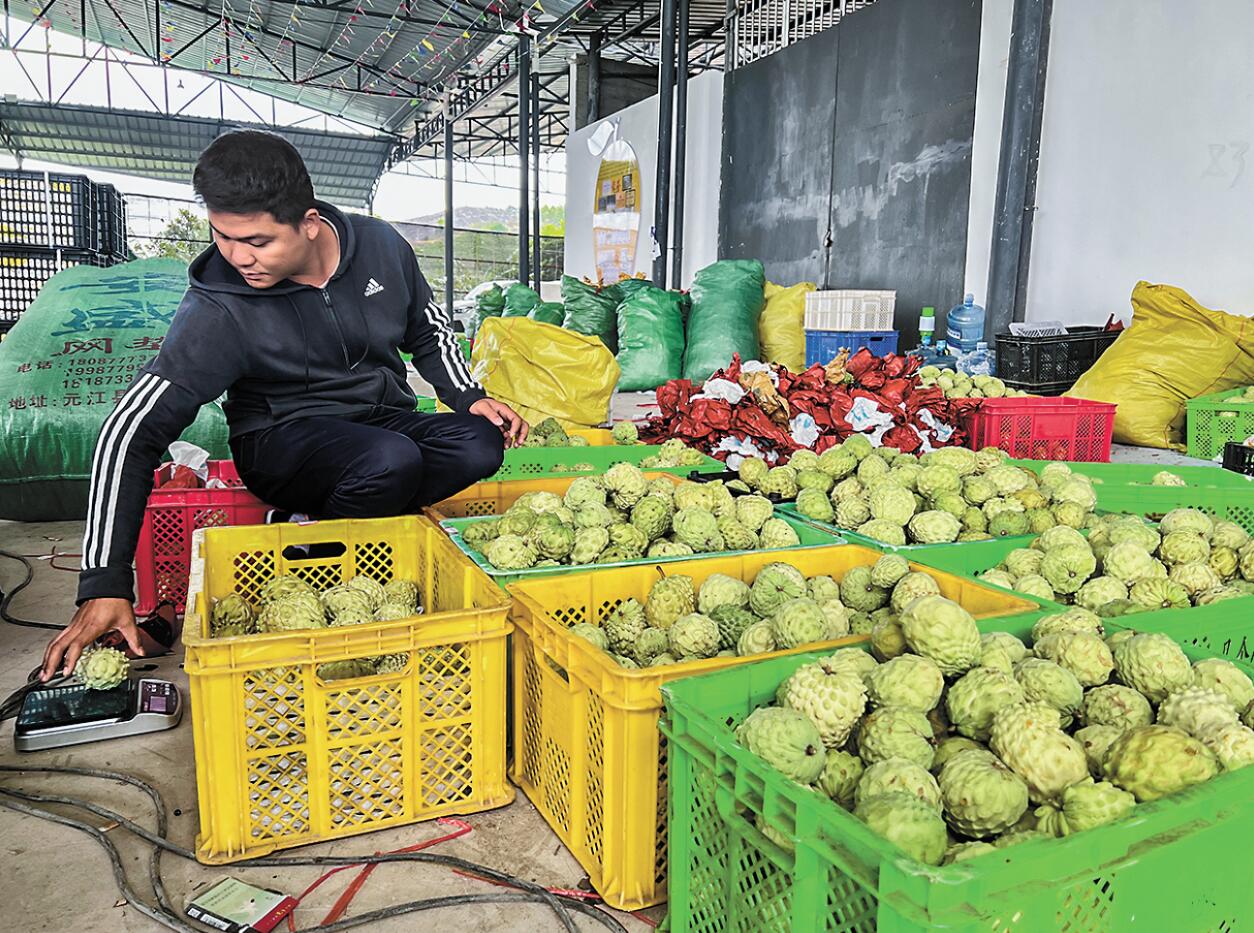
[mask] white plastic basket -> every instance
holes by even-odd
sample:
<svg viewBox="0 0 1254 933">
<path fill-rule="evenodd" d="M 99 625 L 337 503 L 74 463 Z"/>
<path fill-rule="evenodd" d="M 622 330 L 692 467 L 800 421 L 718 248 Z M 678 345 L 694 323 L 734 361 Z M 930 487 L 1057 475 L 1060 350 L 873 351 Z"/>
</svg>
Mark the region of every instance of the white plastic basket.
<svg viewBox="0 0 1254 933">
<path fill-rule="evenodd" d="M 894 329 L 895 290 L 847 290 L 810 291 L 806 297 L 804 326 L 806 330 L 821 331 L 885 331 Z"/>
</svg>

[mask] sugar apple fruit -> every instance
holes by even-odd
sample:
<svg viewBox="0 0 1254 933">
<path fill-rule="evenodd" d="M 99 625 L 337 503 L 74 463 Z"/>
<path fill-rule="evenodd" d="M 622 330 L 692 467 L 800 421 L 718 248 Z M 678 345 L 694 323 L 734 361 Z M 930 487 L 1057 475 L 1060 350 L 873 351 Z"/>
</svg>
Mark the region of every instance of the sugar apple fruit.
<svg viewBox="0 0 1254 933">
<path fill-rule="evenodd" d="M 1102 725 L 1114 727 L 1122 732 L 1152 723 L 1153 715 L 1148 699 L 1136 690 L 1125 685 L 1112 684 L 1093 688 L 1085 693 L 1082 719 L 1088 725 Z"/>
<path fill-rule="evenodd" d="M 889 593 L 886 589 L 876 586 L 872 579 L 872 567 L 856 566 L 849 569 L 840 581 L 840 597 L 842 602 L 853 611 L 872 612 L 886 605 L 889 601 Z"/>
<path fill-rule="evenodd" d="M 995 754 L 1027 783 L 1030 799 L 1038 803 L 1054 803 L 1059 801 L 1065 788 L 1089 777 L 1087 760 L 1082 745 L 1059 728 L 1060 720 L 1057 710 L 1050 706 L 1027 703 L 1004 708 L 994 715 L 989 745 Z"/>
<path fill-rule="evenodd" d="M 589 527 L 578 530 L 575 534 L 569 558 L 571 565 L 583 565 L 596 562 L 600 556 L 609 546 L 609 535 L 607 529 L 603 527 Z"/>
<path fill-rule="evenodd" d="M 670 653 L 681 659 L 712 657 L 719 649 L 719 632 L 717 623 L 706 615 L 699 613 L 690 613 L 677 619 L 668 630 Z"/>
<path fill-rule="evenodd" d="M 753 612 L 744 606 L 724 605 L 716 608 L 707 613 L 718 625 L 720 636 L 720 645 L 722 649 L 734 650 L 741 635 L 748 627 L 759 620 Z"/>
<path fill-rule="evenodd" d="M 837 497 L 834 490 L 832 498 L 835 509 L 834 524 L 843 529 L 854 530 L 871 520 L 870 510 L 865 500 L 856 496 Z"/>
<path fill-rule="evenodd" d="M 818 603 L 840 598 L 839 584 L 829 575 L 817 575 L 807 579 L 807 594 Z"/>
<path fill-rule="evenodd" d="M 878 559 L 871 569 L 871 583 L 875 586 L 891 591 L 902 579 L 910 573 L 910 564 L 904 557 L 894 554 L 885 554 Z"/>
<path fill-rule="evenodd" d="M 1219 772 L 1219 762 L 1212 751 L 1182 730 L 1163 725 L 1148 725 L 1129 729 L 1110 746 L 1103 768 L 1105 779 L 1135 796 L 1138 802 L 1152 801 L 1210 779 Z"/>
<path fill-rule="evenodd" d="M 750 597 L 750 586 L 741 580 L 721 573 L 714 573 L 698 589 L 697 603 L 698 611 L 709 616 L 717 609 L 724 606 L 744 607 L 748 606 Z"/>
<path fill-rule="evenodd" d="M 383 602 L 375 611 L 373 617 L 374 621 L 391 621 L 409 618 L 414 614 L 414 610 L 405 604 Z"/>
<path fill-rule="evenodd" d="M 498 519 L 485 519 L 468 525 L 461 530 L 462 539 L 467 545 L 476 551 L 482 553 L 488 542 L 497 536 L 500 531 Z"/>
<path fill-rule="evenodd" d="M 1216 658 L 1208 658 L 1193 663 L 1193 685 L 1219 690 L 1226 696 L 1235 711 L 1239 713 L 1247 708 L 1254 699 L 1254 683 L 1243 671 L 1230 661 Z"/>
<path fill-rule="evenodd" d="M 1035 657 L 1022 659 L 1014 667 L 1014 677 L 1020 686 L 1027 701 L 1049 705 L 1059 711 L 1062 725 L 1065 729 L 1081 711 L 1084 698 L 1084 687 L 1070 670 L 1050 660 Z"/>
<path fill-rule="evenodd" d="M 945 824 L 933 806 L 908 793 L 896 792 L 865 798 L 853 811 L 871 830 L 900 848 L 910 857 L 925 864 L 939 865 L 947 848 L 947 836 Z"/>
<path fill-rule="evenodd" d="M 883 662 L 904 655 L 908 649 L 899 621 L 895 617 L 882 619 L 874 624 L 870 633 L 870 644 L 871 650 L 876 659 Z"/>
<path fill-rule="evenodd" d="M 606 615 L 601 624 L 612 652 L 618 654 L 631 654 L 638 637 L 648 625 L 644 608 L 636 599 L 628 598 Z"/>
<path fill-rule="evenodd" d="M 1112 652 L 1101 637 L 1086 632 L 1048 634 L 1034 643 L 1034 652 L 1038 656 L 1055 662 L 1072 673 L 1084 687 L 1098 686 L 1106 683 L 1114 669 Z"/>
<path fill-rule="evenodd" d="M 1206 733 L 1214 729 L 1237 723 L 1238 717 L 1226 694 L 1211 688 L 1189 686 L 1166 696 L 1157 709 L 1157 723 L 1177 727 L 1195 738 L 1202 739 Z"/>
<path fill-rule="evenodd" d="M 856 527 L 855 531 L 860 535 L 891 546 L 904 546 L 906 542 L 906 534 L 905 529 L 888 521 L 872 519 Z"/>
<path fill-rule="evenodd" d="M 934 756 L 933 731 L 926 715 L 917 711 L 899 707 L 880 707 L 867 715 L 863 720 L 857 734 L 857 748 L 865 764 L 870 764 L 890 758 L 904 758 L 930 769 Z"/>
<path fill-rule="evenodd" d="M 944 678 L 938 666 L 929 659 L 916 655 L 907 654 L 892 658 L 868 673 L 865 677 L 868 698 L 874 707 L 893 706 L 916 710 L 923 713 L 929 713 L 939 701 L 944 685 Z"/>
<path fill-rule="evenodd" d="M 648 666 L 656 656 L 669 653 L 669 638 L 666 630 L 655 628 L 645 628 L 637 637 L 630 653 L 640 666 Z"/>
<path fill-rule="evenodd" d="M 1062 612 L 1043 616 L 1033 625 L 1032 638 L 1034 642 L 1039 641 L 1049 635 L 1058 634 L 1093 634 L 1099 636 L 1104 635 L 1104 627 L 1100 617 L 1083 607 L 1073 607 Z"/>
<path fill-rule="evenodd" d="M 941 862 L 942 866 L 950 865 L 965 861 L 997 850 L 995 845 L 980 841 L 960 843 L 949 846 Z"/>
<path fill-rule="evenodd" d="M 603 482 L 612 500 L 619 509 L 629 510 L 648 493 L 648 481 L 639 468 L 631 463 L 622 462 L 613 465 L 604 473 Z"/>
<path fill-rule="evenodd" d="M 284 574 L 273 578 L 261 587 L 257 601 L 259 609 L 271 602 L 293 595 L 304 595 L 317 597 L 317 591 L 306 581 L 302 578 L 291 574 Z M 370 607 L 373 609 L 377 601 Z"/>
<path fill-rule="evenodd" d="M 855 790 L 855 803 L 886 793 L 901 792 L 911 794 L 933 807 L 939 812 L 941 808 L 941 793 L 936 780 L 930 772 L 911 761 L 894 758 L 877 762 L 865 768 Z"/>
<path fill-rule="evenodd" d="M 319 599 L 307 592 L 297 591 L 288 596 L 268 602 L 261 608 L 256 621 L 259 632 L 274 632 L 322 628 L 326 625 L 325 609 Z"/>
<path fill-rule="evenodd" d="M 1192 669 L 1188 659 L 1178 645 L 1168 636 L 1158 633 L 1139 633 L 1117 644 L 1113 652 L 1115 669 L 1123 683 L 1144 695 L 1151 703 L 1159 703 L 1172 693 L 1192 684 Z"/>
<path fill-rule="evenodd" d="M 769 617 L 785 601 L 805 596 L 807 591 L 806 577 L 792 565 L 781 562 L 773 562 L 765 566 L 758 572 L 750 589 L 749 606 L 758 616 Z"/>
<path fill-rule="evenodd" d="M 904 636 L 912 650 L 935 661 L 945 675 L 954 676 L 964 673 L 979 663 L 982 652 L 979 631 L 972 616 L 958 604 L 940 596 L 924 596 L 910 602 L 902 612 L 900 619 Z"/>
<path fill-rule="evenodd" d="M 575 624 L 568 629 L 569 634 L 575 637 L 583 639 L 602 651 L 609 651 L 610 647 L 607 634 L 600 626 L 587 622 Z"/>
<path fill-rule="evenodd" d="M 770 469 L 757 487 L 764 496 L 776 495 L 781 500 L 791 500 L 796 498 L 798 492 L 797 477 L 797 471 L 788 466 L 778 466 Z"/>
<path fill-rule="evenodd" d="M 817 726 L 824 745 L 828 748 L 835 748 L 844 744 L 866 708 L 866 690 L 861 677 L 855 672 L 833 665 L 828 658 L 798 667 L 778 688 L 776 698 L 778 705 L 805 713 Z"/>
<path fill-rule="evenodd" d="M 841 648 L 836 651 L 825 660 L 834 668 L 854 672 L 863 678 L 879 666 L 878 662 L 862 648 Z"/>
<path fill-rule="evenodd" d="M 1063 792 L 1061 809 L 1047 808 L 1038 825 L 1041 830 L 1062 837 L 1110 823 L 1127 815 L 1135 808 L 1136 800 L 1133 795 L 1106 781 L 1096 783 L 1084 782 L 1073 785 Z"/>
<path fill-rule="evenodd" d="M 987 838 L 1005 831 L 1017 823 L 1028 807 L 1028 789 L 1026 783 L 992 754 L 983 750 L 964 750 L 952 755 L 940 770 L 939 785 L 948 824 L 960 835 L 971 839 Z"/>
<path fill-rule="evenodd" d="M 1216 757 L 1225 772 L 1237 770 L 1254 764 L 1254 729 L 1238 723 L 1231 723 L 1210 730 L 1200 737 L 1203 743 Z"/>
<path fill-rule="evenodd" d="M 949 720 L 955 730 L 962 735 L 980 742 L 988 742 L 994 716 L 1000 709 L 1024 703 L 1024 690 L 1013 677 L 1000 671 L 985 667 L 974 667 L 951 685 L 946 695 L 946 708 Z"/>
<path fill-rule="evenodd" d="M 1006 632 L 989 632 L 981 635 L 981 644 L 986 650 L 991 647 L 997 647 L 1005 651 L 1011 663 L 1015 664 L 1024 659 L 1027 654 L 1027 647 L 1018 637 Z"/>
<path fill-rule="evenodd" d="M 807 597 L 799 597 L 780 604 L 770 618 L 777 646 L 784 649 L 789 649 L 824 640 L 828 629 L 827 616 L 815 602 Z"/>
<path fill-rule="evenodd" d="M 796 530 L 784 520 L 779 518 L 769 518 L 763 525 L 759 534 L 758 539 L 760 548 L 766 550 L 782 549 L 794 547 L 800 544 L 800 539 Z"/>
<path fill-rule="evenodd" d="M 1127 598 L 1128 588 L 1123 582 L 1113 577 L 1105 576 L 1098 576 L 1090 579 L 1083 584 L 1075 594 L 1075 601 L 1077 605 L 1095 612 L 1107 604 Z"/>
<path fill-rule="evenodd" d="M 520 570 L 532 567 L 538 558 L 537 552 L 522 537 L 512 534 L 502 534 L 488 544 L 484 555 L 494 567 L 501 570 Z"/>
<path fill-rule="evenodd" d="M 76 679 L 89 690 L 111 690 L 127 680 L 129 672 L 129 663 L 125 654 L 116 648 L 97 647 L 84 650 L 75 665 L 73 672 Z"/>
<path fill-rule="evenodd" d="M 739 521 L 752 531 L 758 532 L 766 521 L 773 516 L 774 507 L 770 500 L 760 495 L 750 495 L 738 498 L 736 502 L 736 514 Z"/>
<path fill-rule="evenodd" d="M 934 775 L 938 775 L 946 763 L 960 752 L 974 749 L 987 752 L 986 746 L 964 736 L 956 735 L 949 735 L 939 741 L 936 747 L 931 771 Z"/>
<path fill-rule="evenodd" d="M 1203 511 L 1190 508 L 1183 508 L 1170 511 L 1159 521 L 1159 531 L 1165 536 L 1177 531 L 1184 532 L 1192 532 L 1209 539 L 1215 528 L 1213 519 Z"/>
<path fill-rule="evenodd" d="M 254 615 L 251 605 L 238 594 L 232 593 L 214 601 L 210 619 L 210 630 L 214 636 L 220 635 L 223 630 L 228 628 L 241 634 L 251 632 L 254 627 Z"/>
<path fill-rule="evenodd" d="M 777 647 L 775 640 L 774 629 L 768 620 L 760 620 L 747 626 L 741 633 L 735 647 L 736 654 L 743 657 L 775 651 Z"/>
<path fill-rule="evenodd" d="M 798 494 L 796 501 L 796 510 L 805 517 L 815 521 L 829 523 L 835 521 L 835 511 L 827 495 L 818 489 L 802 489 Z"/>
<path fill-rule="evenodd" d="M 651 558 L 669 558 L 690 556 L 695 552 L 688 545 L 678 542 L 661 539 L 652 543 L 645 554 Z"/>
<path fill-rule="evenodd" d="M 1075 546 L 1056 548 L 1046 551 L 1042 560 L 1041 573 L 1057 593 L 1074 595 L 1096 570 L 1096 559 L 1087 545 L 1083 547 Z"/>
<path fill-rule="evenodd" d="M 590 505 L 604 506 L 606 502 L 607 492 L 604 486 L 593 478 L 580 477 L 573 480 L 565 493 L 563 501 L 567 508 L 575 512 Z"/>
<path fill-rule="evenodd" d="M 857 786 L 865 769 L 861 759 L 843 750 L 830 749 L 826 752 L 824 766 L 817 780 L 817 786 L 835 802 L 844 808 L 852 808 Z"/>
<path fill-rule="evenodd" d="M 910 535 L 914 541 L 924 544 L 933 544 L 954 542 L 962 529 L 961 523 L 956 517 L 948 512 L 937 510 L 919 512 L 910 521 L 908 526 Z"/>
<path fill-rule="evenodd" d="M 664 629 L 668 628 L 680 617 L 694 611 L 696 607 L 692 578 L 685 575 L 674 575 L 661 578 L 653 584 L 645 603 L 645 612 L 647 623 L 652 626 Z"/>
<path fill-rule="evenodd" d="M 417 609 L 419 604 L 419 590 L 417 584 L 413 581 L 400 578 L 395 578 L 384 585 L 383 602 L 406 606 L 412 611 Z"/>
<path fill-rule="evenodd" d="M 914 600 L 926 596 L 940 596 L 940 588 L 935 578 L 924 572 L 912 571 L 901 577 L 893 587 L 891 593 L 890 603 L 895 612 L 899 614 Z"/>
<path fill-rule="evenodd" d="M 812 784 L 822 772 L 825 762 L 825 752 L 819 730 L 805 714 L 793 709 L 781 707 L 767 707 L 753 711 L 736 729 L 736 740 L 749 751 L 761 758 L 786 776 L 802 784 Z"/>
<path fill-rule="evenodd" d="M 914 493 L 907 489 L 891 483 L 886 483 L 877 487 L 870 496 L 868 504 L 872 518 L 888 521 L 902 527 L 914 516 L 916 503 Z"/>
</svg>

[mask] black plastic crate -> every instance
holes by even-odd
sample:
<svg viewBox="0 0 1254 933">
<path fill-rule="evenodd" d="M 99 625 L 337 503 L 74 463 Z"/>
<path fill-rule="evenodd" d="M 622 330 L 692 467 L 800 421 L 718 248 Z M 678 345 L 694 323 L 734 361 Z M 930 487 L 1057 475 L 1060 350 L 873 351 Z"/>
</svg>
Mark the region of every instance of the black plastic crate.
<svg viewBox="0 0 1254 933">
<path fill-rule="evenodd" d="M 1222 458 L 1222 465 L 1224 469 L 1248 476 L 1254 476 L 1254 447 L 1250 447 L 1238 442 L 1227 442 L 1224 448 Z"/>
<path fill-rule="evenodd" d="M 84 176 L 8 169 L 0 169 L 0 245 L 81 250 L 100 250 L 97 211 L 98 188 Z"/>
<path fill-rule="evenodd" d="M 116 259 L 88 250 L 44 249 L 30 247 L 0 246 L 0 331 L 7 331 L 35 299 L 46 282 L 58 271 L 77 265 L 111 266 Z"/>
<path fill-rule="evenodd" d="M 1002 379 L 1008 388 L 1023 391 L 1031 395 L 1042 396 L 1060 396 L 1070 389 L 1074 384 L 1074 380 L 1038 384 L 1010 379 Z"/>
<path fill-rule="evenodd" d="M 96 186 L 97 190 L 96 206 L 98 233 L 98 251 L 124 260 L 128 254 L 125 200 L 112 184 L 101 184 Z"/>
<path fill-rule="evenodd" d="M 1040 386 L 1066 383 L 1068 387 L 1093 365 L 1107 347 L 1118 338 L 1120 331 L 1110 331 L 1096 327 L 1070 327 L 1065 335 L 1041 337 L 1019 337 L 1008 334 L 999 334 L 996 338 L 996 354 L 997 374 L 1003 381 Z"/>
</svg>

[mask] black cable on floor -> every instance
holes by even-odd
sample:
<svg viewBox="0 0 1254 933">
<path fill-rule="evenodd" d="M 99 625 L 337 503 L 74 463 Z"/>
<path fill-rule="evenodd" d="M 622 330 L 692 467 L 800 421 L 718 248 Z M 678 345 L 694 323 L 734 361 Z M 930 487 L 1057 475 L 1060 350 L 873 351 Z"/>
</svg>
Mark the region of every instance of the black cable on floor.
<svg viewBox="0 0 1254 933">
<path fill-rule="evenodd" d="M 17 585 L 6 591 L 0 590 L 0 619 L 18 626 L 59 631 L 66 627 L 56 624 L 23 619 L 11 615 L 9 609 L 11 602 L 17 594 L 31 583 L 34 573 L 32 564 L 26 557 L 4 550 L 0 550 L 0 557 L 20 562 L 25 567 L 25 578 Z"/>
<path fill-rule="evenodd" d="M 45 810 L 8 800 L 0 800 L 1 807 L 73 828 L 92 836 L 105 848 L 114 867 L 115 879 L 123 896 L 147 917 L 181 933 L 199 933 L 179 916 L 171 905 L 160 876 L 160 853 L 167 851 L 194 862 L 195 854 L 165 839 L 166 823 L 164 800 L 153 786 L 129 774 L 98 769 L 63 767 L 28 767 L 0 765 L 0 772 L 17 773 L 66 774 L 124 782 L 146 793 L 158 816 L 156 834 L 120 814 L 84 800 L 56 795 L 45 795 L 0 788 L 0 795 L 8 798 L 76 807 L 111 821 L 154 846 L 149 877 L 160 906 L 156 909 L 138 900 L 125 877 L 116 847 L 102 832 L 91 825 Z M 557 896 L 538 885 L 460 858 L 421 852 L 360 856 L 298 856 L 264 857 L 233 863 L 238 868 L 310 866 L 333 866 L 396 862 L 424 862 L 457 868 L 521 889 L 515 893 L 455 895 L 405 903 L 315 928 L 302 933 L 329 933 L 412 912 L 483 903 L 539 903 L 551 908 L 569 933 L 578 933 L 568 909 L 593 918 L 613 933 L 626 933 L 625 928 L 606 913 L 577 899 Z"/>
</svg>

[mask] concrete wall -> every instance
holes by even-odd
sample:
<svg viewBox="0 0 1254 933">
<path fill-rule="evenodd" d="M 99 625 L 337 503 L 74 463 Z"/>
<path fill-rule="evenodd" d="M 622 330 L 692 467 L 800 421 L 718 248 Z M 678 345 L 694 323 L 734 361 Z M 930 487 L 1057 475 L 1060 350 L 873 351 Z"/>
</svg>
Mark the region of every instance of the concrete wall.
<svg viewBox="0 0 1254 933">
<path fill-rule="evenodd" d="M 641 223 L 636 270 L 651 275 L 653 256 L 651 238 L 656 177 L 658 112 L 656 96 L 628 107 L 610 117 L 570 133 L 566 149 L 567 189 L 565 252 L 566 273 L 577 276 L 596 276 L 592 237 L 592 213 L 596 176 L 601 157 L 590 152 L 587 143 L 603 124 L 615 124 L 618 137 L 632 144 L 640 167 Z M 689 287 L 694 272 L 717 259 L 717 245 L 723 73 L 712 70 L 688 81 L 688 124 L 685 210 L 684 271 L 682 287 Z"/>
<path fill-rule="evenodd" d="M 1179 285 L 1206 305 L 1241 314 L 1254 313 L 1254 263 L 1248 262 L 1254 213 L 1254 6 L 1245 0 L 1222 0 L 1184 5 L 1161 0 L 1054 0 L 1027 309 L 1028 320 L 1059 319 L 1069 323 L 1102 323 L 1110 313 L 1130 318 L 1129 294 L 1138 279 Z M 1012 0 L 984 0 L 968 242 L 967 289 L 985 295 Z"/>
</svg>

